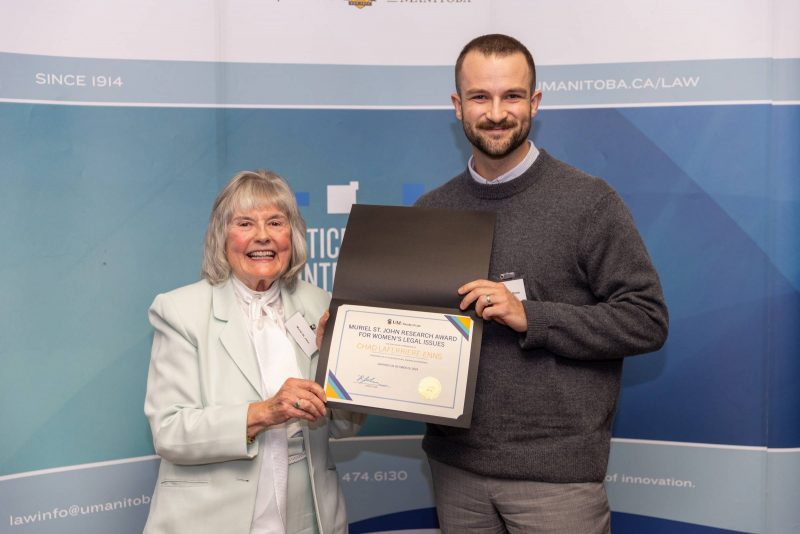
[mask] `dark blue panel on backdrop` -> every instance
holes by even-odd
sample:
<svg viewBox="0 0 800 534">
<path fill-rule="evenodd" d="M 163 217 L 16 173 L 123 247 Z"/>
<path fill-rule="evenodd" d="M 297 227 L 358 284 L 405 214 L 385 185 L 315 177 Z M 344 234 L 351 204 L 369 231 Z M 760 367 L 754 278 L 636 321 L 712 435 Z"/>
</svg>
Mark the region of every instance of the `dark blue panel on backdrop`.
<svg viewBox="0 0 800 534">
<path fill-rule="evenodd" d="M 618 532 L 656 534 L 673 534 L 677 532 L 684 534 L 742 534 L 742 531 L 735 531 L 658 518 L 632 514 L 612 512 L 612 532 Z"/>
<path fill-rule="evenodd" d="M 792 162 L 777 163 L 770 159 L 775 145 L 796 146 L 800 138 L 796 128 L 774 136 L 769 127 L 775 115 L 794 117 L 797 110 L 764 106 L 657 108 L 548 112 L 540 130 L 542 144 L 572 163 L 606 178 L 626 197 L 661 275 L 672 314 L 669 344 L 658 354 L 627 361 L 621 408 L 614 433 L 625 437 L 766 446 L 766 424 L 768 411 L 775 437 L 768 442 L 774 447 L 800 443 L 800 426 L 796 425 L 800 403 L 781 397 L 770 407 L 767 403 L 770 365 L 783 368 L 779 375 L 797 377 L 798 331 L 791 326 L 798 317 L 798 279 L 791 280 L 798 258 L 786 256 L 786 249 L 775 250 L 776 231 L 792 232 L 798 228 L 779 228 L 770 223 L 772 214 L 788 201 L 777 192 L 790 189 Z M 800 207 L 795 199 L 794 214 Z"/>
</svg>

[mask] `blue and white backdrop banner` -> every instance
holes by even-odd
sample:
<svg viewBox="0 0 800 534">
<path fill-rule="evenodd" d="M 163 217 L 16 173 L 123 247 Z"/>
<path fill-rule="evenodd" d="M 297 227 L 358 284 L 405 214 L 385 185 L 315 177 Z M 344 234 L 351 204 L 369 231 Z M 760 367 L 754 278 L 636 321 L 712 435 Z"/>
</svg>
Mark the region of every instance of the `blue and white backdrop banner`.
<svg viewBox="0 0 800 534">
<path fill-rule="evenodd" d="M 607 480 L 615 533 L 800 533 L 800 282 L 800 37 L 800 4 L 792 0 L 625 1 L 479 0 L 139 0 L 63 2 L 0 2 L 0 269 L 0 533 L 141 532 L 158 466 L 142 407 L 151 338 L 145 312 L 155 294 L 197 280 L 205 225 L 212 201 L 227 179 L 241 169 L 271 168 L 289 180 L 309 226 L 306 279 L 330 290 L 349 209 L 354 202 L 404 205 L 463 170 L 470 149 L 450 108 L 454 60 L 463 44 L 478 34 L 500 32 L 516 36 L 533 49 L 544 99 L 531 137 L 554 155 L 609 181 L 627 200 L 662 278 L 671 313 L 670 341 L 660 352 L 627 360 Z M 425 532 L 437 529 L 428 472 L 419 444 L 422 424 L 372 417 L 361 436 L 334 443 L 353 532 Z"/>
</svg>

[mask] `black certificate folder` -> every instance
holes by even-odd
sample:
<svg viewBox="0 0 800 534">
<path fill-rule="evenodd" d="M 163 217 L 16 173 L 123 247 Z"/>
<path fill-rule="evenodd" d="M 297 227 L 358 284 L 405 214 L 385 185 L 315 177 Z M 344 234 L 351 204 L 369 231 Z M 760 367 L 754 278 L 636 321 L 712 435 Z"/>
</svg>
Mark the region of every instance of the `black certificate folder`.
<svg viewBox="0 0 800 534">
<path fill-rule="evenodd" d="M 483 325 L 472 309 L 460 311 L 458 287 L 473 280 L 487 278 L 496 216 L 489 212 L 366 205 L 354 205 L 351 210 L 337 264 L 329 320 L 322 343 L 316 378 L 326 391 L 329 405 L 354 411 L 461 427 L 470 425 Z"/>
</svg>

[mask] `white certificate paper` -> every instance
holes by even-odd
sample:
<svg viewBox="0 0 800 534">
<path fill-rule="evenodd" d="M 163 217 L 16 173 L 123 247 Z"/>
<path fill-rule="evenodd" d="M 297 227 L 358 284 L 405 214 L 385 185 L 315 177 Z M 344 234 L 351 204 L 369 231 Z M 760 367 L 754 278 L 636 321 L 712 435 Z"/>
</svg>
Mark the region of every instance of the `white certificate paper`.
<svg viewBox="0 0 800 534">
<path fill-rule="evenodd" d="M 413 310 L 342 304 L 338 308 L 332 334 L 324 381 L 324 388 L 329 401 L 339 405 L 378 409 L 375 413 L 388 413 L 423 420 L 456 420 L 464 414 L 474 322 L 468 315 L 455 315 Z"/>
</svg>

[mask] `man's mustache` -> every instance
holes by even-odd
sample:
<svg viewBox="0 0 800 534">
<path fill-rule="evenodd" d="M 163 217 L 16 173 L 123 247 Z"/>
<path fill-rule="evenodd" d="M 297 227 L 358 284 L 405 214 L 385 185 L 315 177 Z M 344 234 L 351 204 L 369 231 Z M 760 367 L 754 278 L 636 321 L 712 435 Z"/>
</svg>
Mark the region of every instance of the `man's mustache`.
<svg viewBox="0 0 800 534">
<path fill-rule="evenodd" d="M 476 126 L 480 129 L 487 130 L 499 128 L 508 129 L 516 127 L 517 123 L 514 121 L 509 120 L 505 120 L 498 123 L 487 121 L 481 122 Z"/>
</svg>

